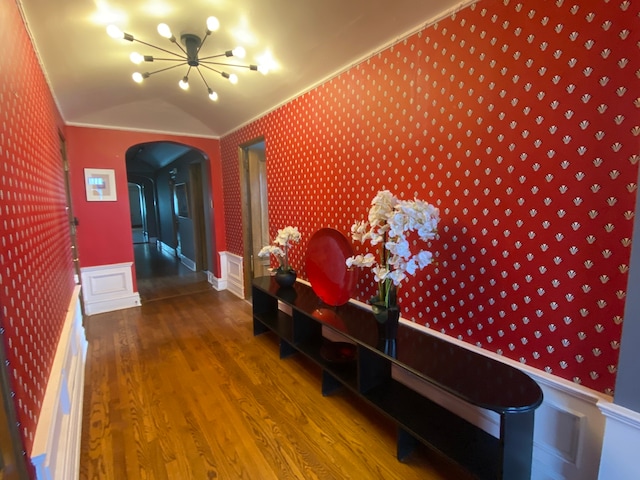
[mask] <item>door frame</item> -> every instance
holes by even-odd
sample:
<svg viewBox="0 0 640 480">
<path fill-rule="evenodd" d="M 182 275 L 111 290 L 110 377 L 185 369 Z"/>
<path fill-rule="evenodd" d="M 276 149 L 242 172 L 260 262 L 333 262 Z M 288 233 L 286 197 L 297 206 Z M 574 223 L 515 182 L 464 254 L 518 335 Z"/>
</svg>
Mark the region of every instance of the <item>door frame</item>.
<svg viewBox="0 0 640 480">
<path fill-rule="evenodd" d="M 242 220 L 243 234 L 243 275 L 244 295 L 245 299 L 251 299 L 251 288 L 253 273 L 253 264 L 252 251 L 253 239 L 250 180 L 248 151 L 254 146 L 258 144 L 264 143 L 266 153 L 266 144 L 264 136 L 260 136 L 240 145 L 238 150 L 239 160 L 241 199 Z"/>
</svg>

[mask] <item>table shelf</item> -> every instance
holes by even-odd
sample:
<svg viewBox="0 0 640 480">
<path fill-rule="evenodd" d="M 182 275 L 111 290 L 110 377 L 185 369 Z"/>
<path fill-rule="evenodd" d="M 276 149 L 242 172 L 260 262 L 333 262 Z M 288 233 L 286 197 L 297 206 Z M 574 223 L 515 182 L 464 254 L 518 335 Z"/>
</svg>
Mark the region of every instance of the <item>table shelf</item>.
<svg viewBox="0 0 640 480">
<path fill-rule="evenodd" d="M 542 392 L 536 382 L 521 371 L 503 363 L 402 324 L 398 327 L 397 358 L 386 356 L 381 349 L 377 323 L 370 312 L 351 304 L 334 307 L 324 305 L 311 288 L 298 282 L 292 287 L 280 288 L 271 277 L 260 277 L 253 281 L 254 336 L 270 330 L 280 337 L 280 357 L 300 352 L 322 368 L 322 391 L 326 396 L 339 387 L 346 387 L 393 421 L 398 427 L 397 457 L 403 460 L 419 441 L 449 457 L 479 478 L 516 480 L 530 479 L 533 442 L 533 425 L 534 411 L 542 402 Z M 418 379 L 479 408 L 494 411 L 500 415 L 500 438 L 497 438 L 393 378 L 392 368 L 404 370 Z M 355 354 L 351 360 L 332 361 L 322 352 L 326 341 L 323 331 L 333 332 L 355 346 Z"/>
</svg>

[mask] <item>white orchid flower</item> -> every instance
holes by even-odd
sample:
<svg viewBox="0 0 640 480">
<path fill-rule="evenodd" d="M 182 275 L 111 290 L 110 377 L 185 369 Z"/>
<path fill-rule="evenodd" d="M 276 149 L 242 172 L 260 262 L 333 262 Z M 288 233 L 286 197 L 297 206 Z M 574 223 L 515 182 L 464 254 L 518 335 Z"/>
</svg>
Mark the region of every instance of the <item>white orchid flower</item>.
<svg viewBox="0 0 640 480">
<path fill-rule="evenodd" d="M 410 201 L 400 200 L 388 190 L 380 190 L 373 199 L 368 214 L 368 221 L 356 221 L 351 228 L 351 235 L 354 241 L 364 243 L 368 242 L 379 249 L 379 257 L 376 261 L 374 254 L 358 255 L 346 259 L 347 267 L 355 266 L 371 268 L 375 279 L 379 284 L 378 299 L 385 299 L 385 303 L 396 297 L 389 294 L 393 287 L 397 287 L 409 276 L 413 276 L 419 270 L 433 262 L 433 254 L 426 249 L 414 255 L 411 250 L 412 245 L 416 245 L 416 238 L 410 238 L 411 234 L 424 242 L 436 238 L 439 215 L 439 209 L 422 200 L 416 199 Z"/>
<path fill-rule="evenodd" d="M 352 266 L 365 267 L 370 267 L 374 265 L 376 261 L 375 257 L 372 253 L 368 253 L 365 255 L 358 255 L 350 257 L 346 259 L 346 263 L 347 267 L 351 268 Z"/>
<path fill-rule="evenodd" d="M 377 266 L 372 269 L 374 276 L 375 281 L 380 282 L 385 280 L 390 273 L 390 271 L 385 267 L 381 266 Z"/>
</svg>

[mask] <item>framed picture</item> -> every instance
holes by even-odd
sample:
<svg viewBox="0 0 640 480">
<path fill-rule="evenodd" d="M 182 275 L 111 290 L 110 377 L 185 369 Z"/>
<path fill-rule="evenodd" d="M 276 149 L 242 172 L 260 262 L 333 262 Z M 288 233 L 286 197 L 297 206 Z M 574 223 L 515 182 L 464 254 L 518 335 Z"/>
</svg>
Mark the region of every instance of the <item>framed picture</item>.
<svg viewBox="0 0 640 480">
<path fill-rule="evenodd" d="M 178 216 L 186 218 L 190 218 L 189 206 L 188 187 L 186 183 L 180 183 L 175 185 L 175 199 L 176 211 Z"/>
<path fill-rule="evenodd" d="M 86 196 L 87 201 L 116 201 L 117 199 L 115 179 L 115 170 L 111 169 L 98 169 L 84 168 Z"/>
</svg>

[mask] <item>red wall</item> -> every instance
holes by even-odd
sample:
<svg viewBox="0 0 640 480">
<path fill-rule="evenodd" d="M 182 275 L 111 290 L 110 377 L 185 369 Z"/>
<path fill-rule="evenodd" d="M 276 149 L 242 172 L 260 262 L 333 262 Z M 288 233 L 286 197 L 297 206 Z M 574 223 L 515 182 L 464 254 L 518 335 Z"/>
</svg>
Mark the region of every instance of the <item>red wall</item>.
<svg viewBox="0 0 640 480">
<path fill-rule="evenodd" d="M 68 219 L 66 215 L 64 177 L 58 132 L 62 130 L 62 123 L 15 3 L 3 0 L 0 4 L 0 42 L 4 50 L 0 57 L 0 271 L 0 326 L 9 364 L 7 369 L 25 450 L 30 453 L 53 360 L 74 287 L 74 282 Z"/>
<path fill-rule="evenodd" d="M 346 234 L 355 219 L 366 219 L 369 203 L 379 189 L 387 188 L 404 198 L 420 197 L 440 206 L 442 218 L 439 239 L 432 244 L 439 264 L 422 272 L 400 290 L 403 317 L 454 337 L 600 391 L 613 394 L 626 291 L 640 146 L 640 111 L 636 106 L 639 64 L 638 2 L 576 2 L 483 0 L 410 37 L 222 139 L 227 250 L 242 256 L 242 234 L 237 146 L 263 135 L 266 141 L 270 234 L 287 225 L 299 226 L 304 240 L 292 250 L 293 264 L 304 278 L 304 244 L 317 229 L 330 226 Z M 362 275 L 356 297 L 364 302 L 374 294 L 376 285 L 370 275 Z"/>
<path fill-rule="evenodd" d="M 214 206 L 223 206 L 222 183 L 219 144 L 219 140 L 172 135 L 78 127 L 66 127 L 68 146 L 67 150 L 72 172 L 73 200 L 74 215 L 79 219 L 78 236 L 78 246 L 82 267 L 129 262 L 133 262 L 133 249 L 132 245 L 125 157 L 126 150 L 135 144 L 159 141 L 167 141 L 185 144 L 202 151 L 209 157 Z M 117 202 L 87 202 L 84 184 L 84 168 L 114 169 L 116 178 Z M 225 236 L 223 216 L 224 208 L 215 208 L 213 223 L 217 234 L 215 239 L 218 250 L 225 250 Z M 220 277 L 219 266 L 215 276 Z"/>
</svg>

